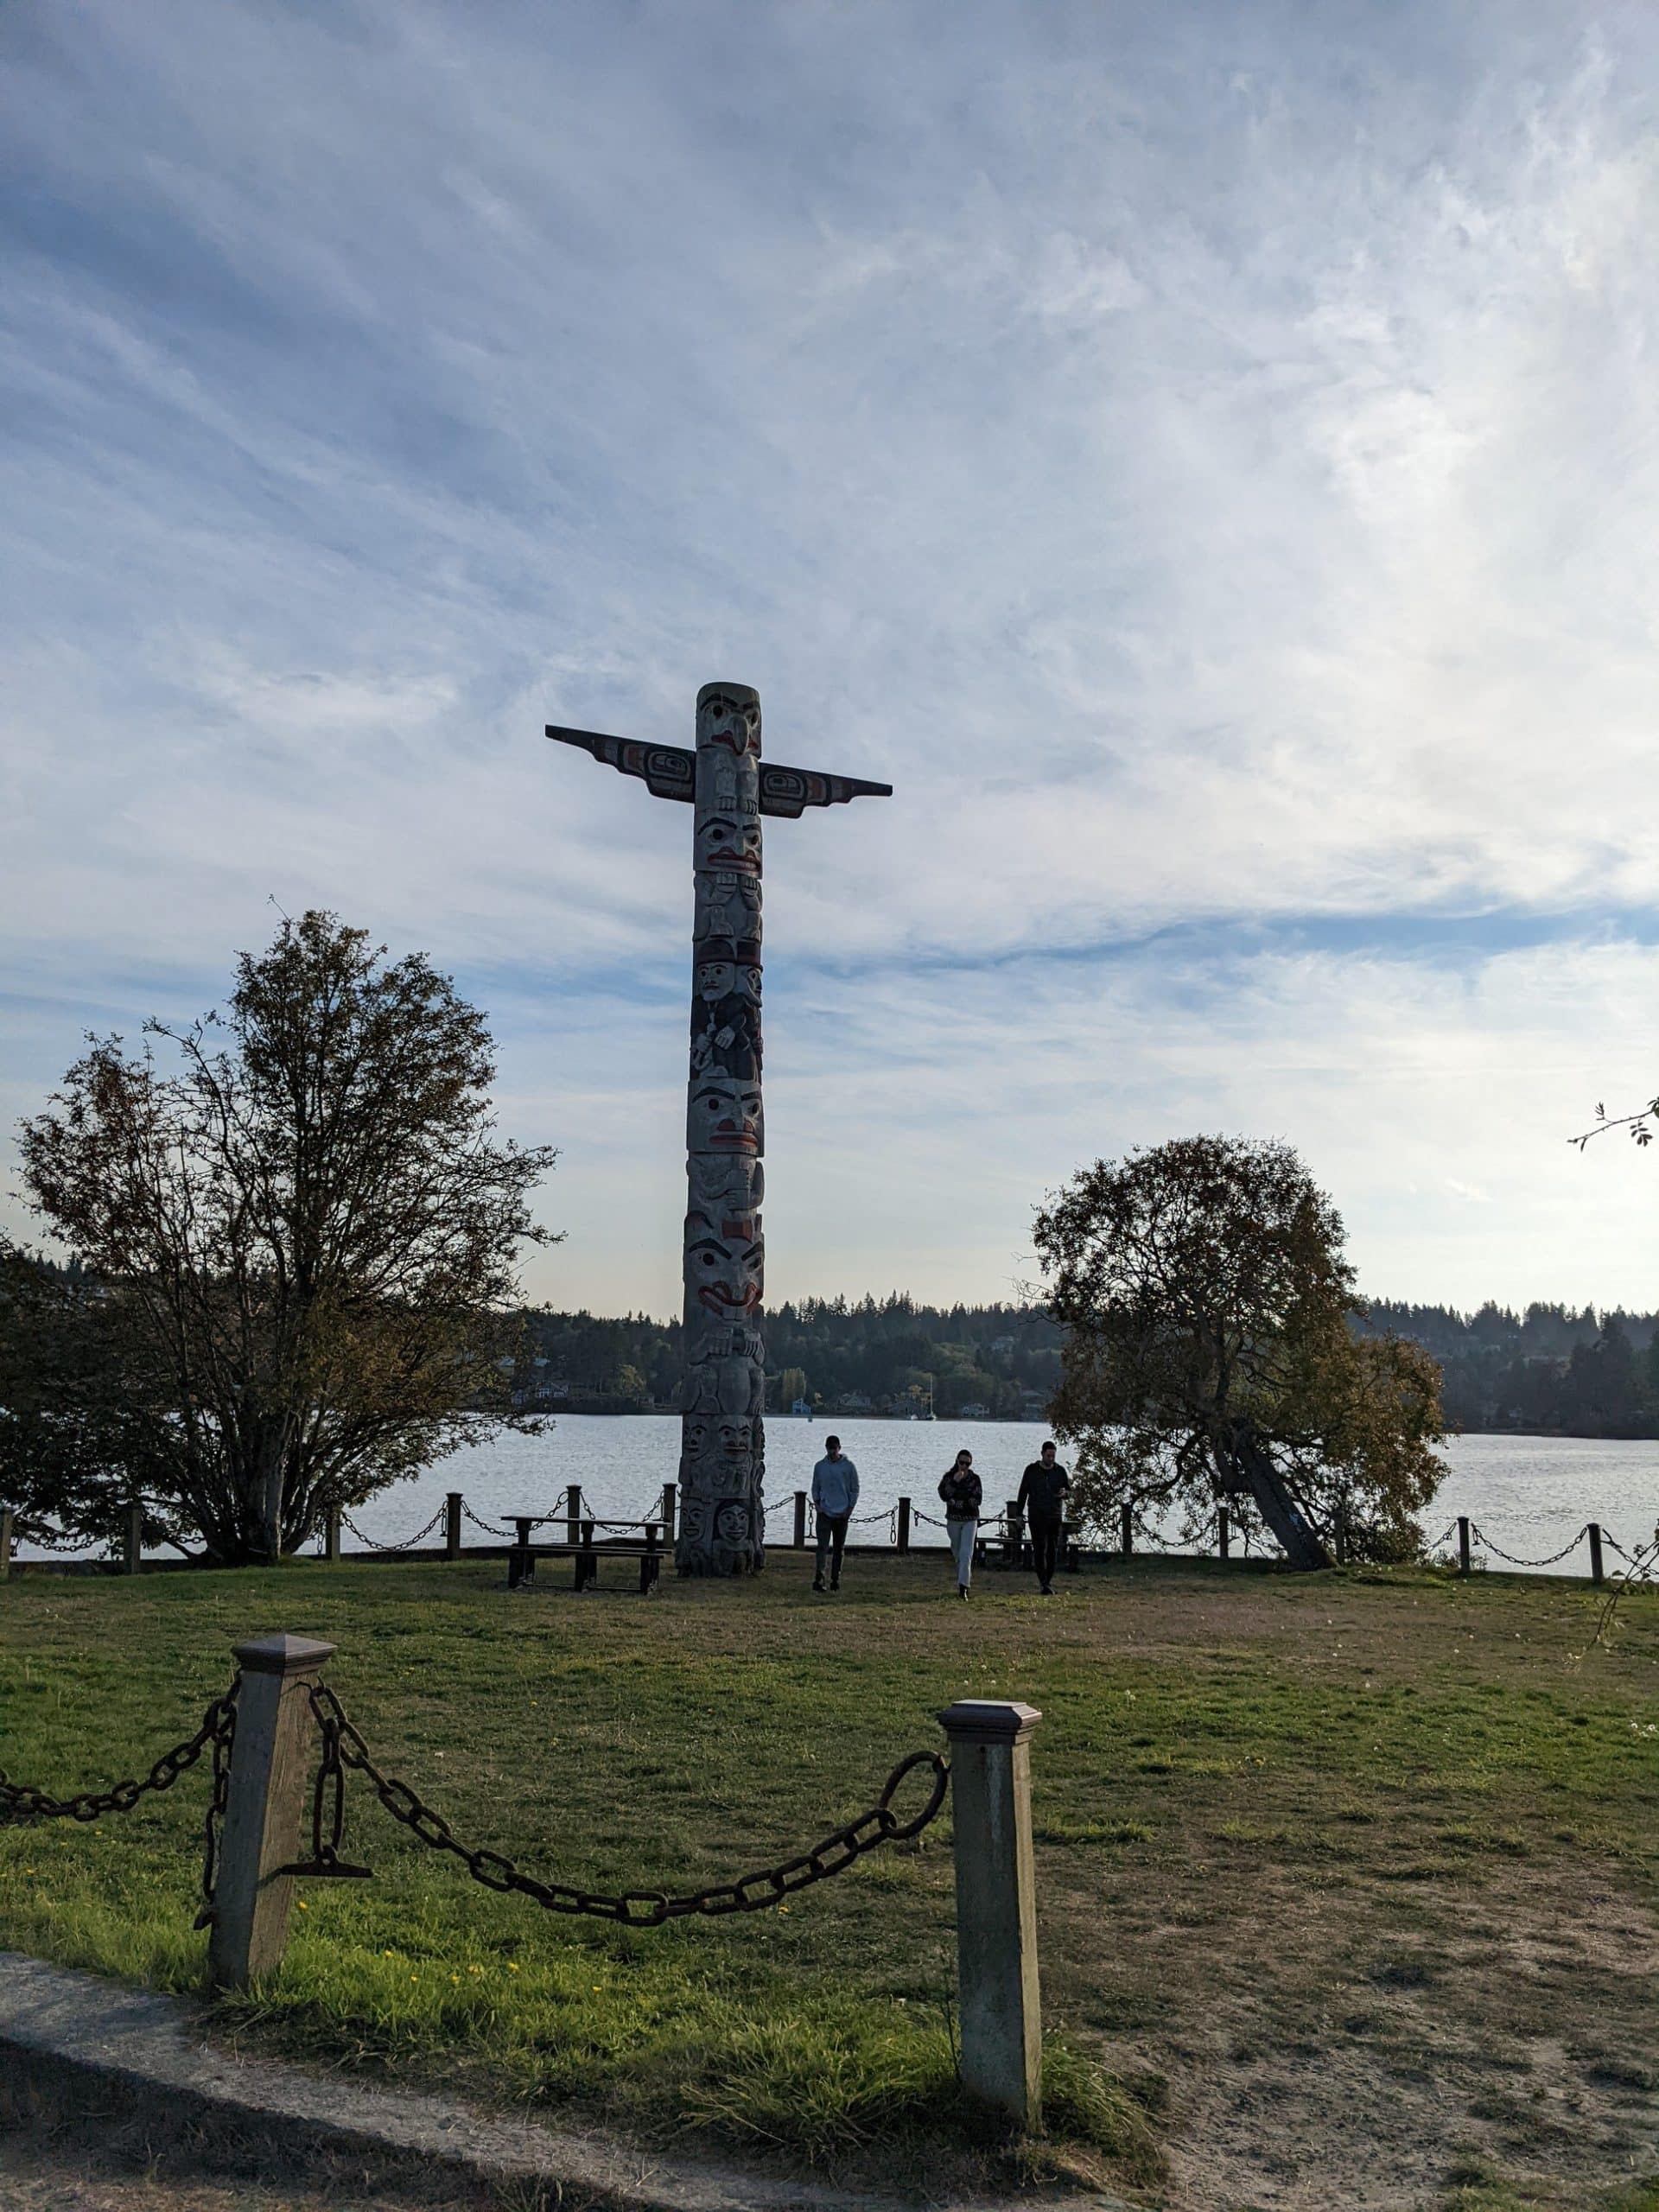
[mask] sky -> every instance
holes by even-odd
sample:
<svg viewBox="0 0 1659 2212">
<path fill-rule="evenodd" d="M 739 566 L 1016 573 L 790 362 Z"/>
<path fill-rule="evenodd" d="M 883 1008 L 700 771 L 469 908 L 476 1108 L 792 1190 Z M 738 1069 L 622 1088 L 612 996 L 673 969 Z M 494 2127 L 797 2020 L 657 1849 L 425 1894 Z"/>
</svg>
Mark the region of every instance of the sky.
<svg viewBox="0 0 1659 2212">
<path fill-rule="evenodd" d="M 14 1135 L 92 1033 L 203 1011 L 286 912 L 316 905 L 436 963 L 492 1019 L 502 1127 L 562 1152 L 538 1207 L 564 1243 L 530 1258 L 527 1289 L 562 1307 L 677 1309 L 691 815 L 541 736 L 549 721 L 688 745 L 698 686 L 719 677 L 759 687 L 768 758 L 892 782 L 895 796 L 766 827 L 768 1293 L 1004 1299 L 1033 1288 L 1032 1211 L 1083 1163 L 1198 1130 L 1288 1138 L 1342 1211 L 1366 1291 L 1425 1301 L 1658 1305 L 1659 1154 L 1571 1135 L 1657 1090 L 1659 543 L 1659 10 L 1542 0 L 1489 5 L 866 0 L 10 0 L 0 15 L 0 1226 L 26 1231 Z"/>
</svg>

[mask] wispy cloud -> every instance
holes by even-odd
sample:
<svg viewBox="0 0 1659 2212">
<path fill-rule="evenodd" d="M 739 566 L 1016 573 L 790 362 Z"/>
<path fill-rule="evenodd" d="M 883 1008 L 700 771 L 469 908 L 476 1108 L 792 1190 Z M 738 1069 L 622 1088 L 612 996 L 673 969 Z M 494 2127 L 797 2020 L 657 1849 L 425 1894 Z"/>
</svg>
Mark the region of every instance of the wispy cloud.
<svg viewBox="0 0 1659 2212">
<path fill-rule="evenodd" d="M 73 19 L 14 10 L 0 58 L 0 366 L 12 429 L 0 485 L 10 695 L 3 790 L 5 968 L 16 986 L 0 1108 L 25 1111 L 94 1024 L 201 1004 L 282 904 L 326 903 L 453 966 L 496 1007 L 507 1111 L 569 1148 L 548 1209 L 579 1227 L 543 1281 L 594 1303 L 672 1296 L 687 823 L 540 739 L 548 717 L 684 741 L 696 684 L 723 671 L 761 686 L 774 756 L 890 778 L 894 800 L 772 832 L 768 885 L 774 1281 L 995 1294 L 1020 1267 L 1030 1202 L 1082 1156 L 1192 1125 L 1285 1130 L 1332 1185 L 1376 1287 L 1418 1294 L 1645 1298 L 1655 1201 L 1637 1161 L 1565 1152 L 1588 1096 L 1644 1085 L 1659 856 L 1649 760 L 1659 652 L 1647 579 L 1656 521 L 1654 18 L 1514 1 L 1477 9 L 805 4 L 254 7 L 231 0 L 88 1 Z"/>
</svg>

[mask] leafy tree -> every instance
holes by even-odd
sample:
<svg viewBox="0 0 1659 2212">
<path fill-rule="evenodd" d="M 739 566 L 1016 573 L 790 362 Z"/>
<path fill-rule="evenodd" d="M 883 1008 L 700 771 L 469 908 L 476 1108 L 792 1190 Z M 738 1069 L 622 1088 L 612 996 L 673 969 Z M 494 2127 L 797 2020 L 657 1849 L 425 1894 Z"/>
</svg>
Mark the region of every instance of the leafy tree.
<svg viewBox="0 0 1659 2212">
<path fill-rule="evenodd" d="M 1446 1469 L 1433 1448 L 1443 1437 L 1437 1363 L 1421 1347 L 1390 1335 L 1359 1338 L 1350 1325 L 1361 1314 L 1339 1217 L 1291 1147 L 1282 1143 L 1195 1136 L 1083 1170 L 1038 1216 L 1034 1241 L 1049 1287 L 1049 1311 L 1068 1332 L 1051 1418 L 1076 1448 L 1077 1508 L 1103 1527 L 1123 1503 L 1177 1503 L 1194 1533 L 1209 1520 L 1219 1495 L 1231 1495 L 1247 1531 L 1258 1525 L 1245 1497 L 1253 1455 L 1262 1454 L 1308 1523 L 1329 1541 L 1341 1509 L 1355 1556 L 1408 1556 L 1421 1542 L 1412 1516 L 1429 1502 Z"/>
<path fill-rule="evenodd" d="M 129 1500 L 152 1489 L 163 1473 L 169 1438 L 149 1412 L 144 1349 L 128 1325 L 128 1310 L 75 1265 L 58 1269 L 8 1241 L 0 1245 L 0 1492 L 17 1513 L 16 1532 L 22 1539 L 51 1547 L 113 1540 L 121 1528 Z M 147 1534 L 151 1541 L 167 1541 L 175 1533 L 168 1520 L 147 1516 Z"/>
<path fill-rule="evenodd" d="M 285 924 L 263 956 L 240 955 L 228 1009 L 179 1029 L 150 1020 L 143 1052 L 130 1055 L 119 1037 L 92 1040 L 46 1112 L 22 1125 L 24 1179 L 36 1210 L 93 1278 L 100 1306 L 93 1338 L 119 1345 L 119 1363 L 94 1372 L 67 1346 L 50 1417 L 97 1441 L 104 1487 L 143 1488 L 162 1522 L 194 1535 L 217 1561 L 271 1560 L 304 1543 L 331 1505 L 347 1507 L 512 1416 L 501 1388 L 518 1246 L 552 1241 L 529 1217 L 530 1195 L 556 1155 L 499 1141 L 488 1095 L 494 1064 L 485 1019 L 417 954 L 394 962 L 330 914 Z M 132 1434 L 118 1451 L 105 1407 L 109 1374 L 119 1373 Z"/>
</svg>

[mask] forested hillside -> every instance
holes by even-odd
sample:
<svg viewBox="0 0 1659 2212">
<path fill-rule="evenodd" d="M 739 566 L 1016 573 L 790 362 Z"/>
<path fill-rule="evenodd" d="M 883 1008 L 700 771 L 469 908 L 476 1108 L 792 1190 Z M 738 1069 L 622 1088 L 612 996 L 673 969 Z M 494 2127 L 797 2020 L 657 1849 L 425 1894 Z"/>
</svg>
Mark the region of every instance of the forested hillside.
<svg viewBox="0 0 1659 2212">
<path fill-rule="evenodd" d="M 931 1408 L 939 1418 L 1039 1418 L 1058 1377 L 1060 1332 L 1040 1310 L 1008 1305 L 936 1308 L 894 1293 L 885 1298 L 788 1302 L 764 1317 L 769 1365 L 768 1410 L 777 1415 L 803 1401 L 820 1414 L 906 1415 Z M 1534 1303 L 1520 1314 L 1489 1303 L 1475 1313 L 1382 1300 L 1371 1304 L 1364 1327 L 1393 1331 L 1421 1342 L 1443 1363 L 1446 1414 L 1459 1428 L 1617 1437 L 1659 1436 L 1659 1316 Z M 622 1412 L 675 1408 L 679 1393 L 680 1326 L 640 1315 L 614 1319 L 531 1310 L 524 1318 L 533 1348 L 514 1372 L 515 1395 L 556 1409 Z"/>
<path fill-rule="evenodd" d="M 817 1412 L 907 1415 L 932 1408 L 939 1417 L 1038 1418 L 1058 1377 L 1059 1332 L 1040 1311 L 1009 1306 L 928 1307 L 897 1293 L 882 1299 L 811 1300 L 784 1304 L 763 1317 L 768 1357 L 768 1411 L 785 1412 L 803 1400 Z M 575 1410 L 639 1410 L 678 1405 L 681 1327 L 639 1316 L 615 1319 L 538 1311 L 524 1316 L 535 1347 L 518 1387 L 526 1395 Z"/>
<path fill-rule="evenodd" d="M 1560 1305 L 1533 1303 L 1520 1315 L 1490 1302 L 1468 1317 L 1446 1308 L 1375 1301 L 1369 1310 L 1369 1326 L 1414 1338 L 1441 1360 L 1445 1377 L 1444 1402 L 1448 1419 L 1463 1429 L 1616 1437 L 1659 1436 L 1659 1316 L 1615 1310 L 1573 1312 Z"/>
</svg>

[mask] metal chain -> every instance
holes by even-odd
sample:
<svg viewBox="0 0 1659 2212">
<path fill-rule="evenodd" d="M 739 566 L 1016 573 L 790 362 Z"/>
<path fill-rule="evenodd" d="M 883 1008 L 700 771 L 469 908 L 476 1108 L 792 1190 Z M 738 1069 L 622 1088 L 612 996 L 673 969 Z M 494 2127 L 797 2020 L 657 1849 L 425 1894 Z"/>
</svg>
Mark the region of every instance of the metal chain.
<svg viewBox="0 0 1659 2212">
<path fill-rule="evenodd" d="M 498 1528 L 484 1521 L 462 1499 L 461 1510 L 463 1516 L 482 1533 L 496 1538 L 507 1539 L 513 1533 L 504 1528 Z"/>
<path fill-rule="evenodd" d="M 595 1917 L 636 1926 L 656 1926 L 683 1916 L 714 1916 L 767 1909 L 793 1893 L 842 1872 L 870 1850 L 919 1834 L 942 1810 L 948 1783 L 949 1764 L 939 1752 L 915 1751 L 894 1767 L 874 1806 L 791 1859 L 695 1892 L 672 1897 L 663 1891 L 594 1892 L 531 1877 L 499 1853 L 467 1846 L 456 1838 L 447 1819 L 423 1802 L 408 1784 L 381 1771 L 332 1690 L 318 1683 L 308 1694 L 321 1727 L 332 1731 L 335 1753 L 341 1765 L 363 1774 L 387 1813 L 423 1843 L 460 1859 L 473 1878 L 496 1892 L 521 1894 L 551 1912 Z M 909 1775 L 925 1767 L 933 1773 L 933 1788 L 918 1816 L 903 1822 L 892 1809 L 892 1800 Z"/>
<path fill-rule="evenodd" d="M 222 1733 L 227 1744 L 232 1728 L 239 1674 L 227 1692 L 208 1705 L 201 1725 L 194 1735 L 160 1755 L 143 1778 L 123 1780 L 103 1790 L 82 1792 L 60 1800 L 36 1788 L 16 1783 L 0 1770 L 0 1825 L 60 1818 L 88 1823 L 111 1811 L 130 1811 L 144 1794 L 164 1791 L 198 1761 L 210 1745 L 215 1746 L 216 1789 L 219 1763 L 218 1745 Z"/>
<path fill-rule="evenodd" d="M 50 1535 L 29 1529 L 20 1520 L 14 1523 L 13 1536 L 16 1542 L 31 1544 L 50 1552 L 70 1551 L 90 1544 L 103 1543 L 107 1547 L 118 1540 L 106 1535 L 78 1535 L 71 1532 L 55 1530 Z"/>
<path fill-rule="evenodd" d="M 237 1675 L 225 1700 L 221 1722 L 212 1739 L 212 1789 L 203 1823 L 200 1888 L 202 1904 L 193 1925 L 199 1930 L 211 1925 L 216 1913 L 216 1888 L 222 1824 L 228 1807 L 231 1760 L 236 1719 L 235 1700 L 240 1676 Z"/>
<path fill-rule="evenodd" d="M 1478 1546 L 1507 1563 L 1526 1567 L 1541 1567 L 1556 1563 L 1575 1550 L 1587 1532 L 1588 1524 L 1585 1524 L 1560 1550 L 1547 1558 L 1535 1560 L 1522 1558 L 1504 1551 L 1492 1541 L 1477 1524 L 1471 1521 L 1471 1536 Z"/>
<path fill-rule="evenodd" d="M 411 1550 L 444 1521 L 446 1508 L 440 1508 L 427 1523 L 410 1538 L 396 1542 L 382 1543 L 368 1537 L 346 1513 L 341 1514 L 341 1524 L 354 1536 L 372 1550 L 382 1553 L 396 1553 Z"/>
</svg>

